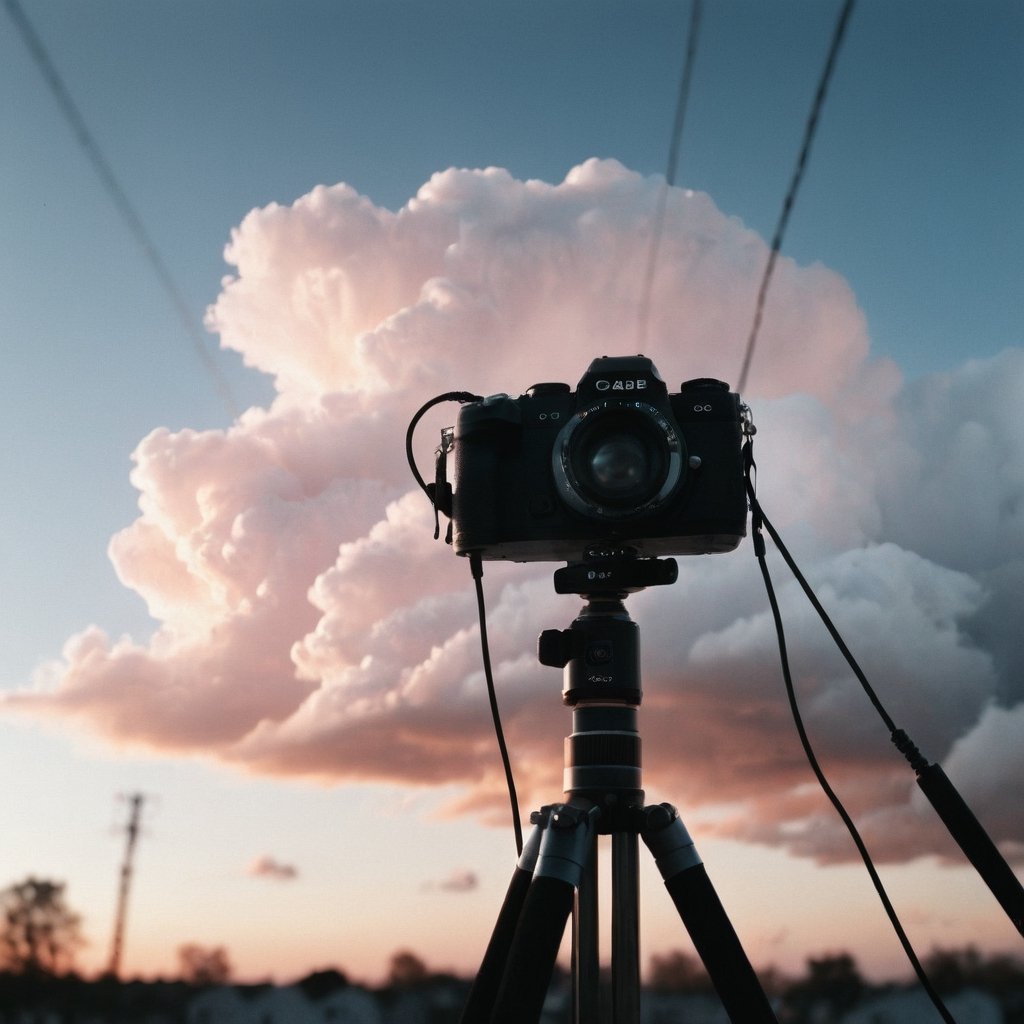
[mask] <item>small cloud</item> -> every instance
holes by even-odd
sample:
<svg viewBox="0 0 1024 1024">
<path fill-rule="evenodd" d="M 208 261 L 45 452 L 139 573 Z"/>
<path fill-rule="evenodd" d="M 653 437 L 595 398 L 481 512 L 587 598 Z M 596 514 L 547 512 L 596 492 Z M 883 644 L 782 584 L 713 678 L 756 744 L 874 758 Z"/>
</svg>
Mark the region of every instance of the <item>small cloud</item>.
<svg viewBox="0 0 1024 1024">
<path fill-rule="evenodd" d="M 245 871 L 249 876 L 268 878 L 280 881 L 289 881 L 298 877 L 298 870 L 294 865 L 284 864 L 267 855 L 262 855 L 251 862 Z"/>
<path fill-rule="evenodd" d="M 424 884 L 424 889 L 459 893 L 475 891 L 479 886 L 479 879 L 476 873 L 469 869 L 457 868 L 444 878 L 438 881 L 431 881 Z"/>
</svg>

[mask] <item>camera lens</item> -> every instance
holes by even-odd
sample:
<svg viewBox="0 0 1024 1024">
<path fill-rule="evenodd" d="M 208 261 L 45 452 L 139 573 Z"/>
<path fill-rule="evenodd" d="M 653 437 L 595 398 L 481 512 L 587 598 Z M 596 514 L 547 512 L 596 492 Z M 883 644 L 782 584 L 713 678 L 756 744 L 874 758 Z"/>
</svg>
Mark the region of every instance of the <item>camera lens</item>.
<svg viewBox="0 0 1024 1024">
<path fill-rule="evenodd" d="M 577 412 L 558 435 L 552 453 L 552 464 L 560 495 L 570 507 L 586 515 L 601 518 L 620 518 L 650 514 L 674 491 L 682 475 L 682 443 L 673 425 L 662 412 L 645 402 L 606 402 Z"/>
</svg>

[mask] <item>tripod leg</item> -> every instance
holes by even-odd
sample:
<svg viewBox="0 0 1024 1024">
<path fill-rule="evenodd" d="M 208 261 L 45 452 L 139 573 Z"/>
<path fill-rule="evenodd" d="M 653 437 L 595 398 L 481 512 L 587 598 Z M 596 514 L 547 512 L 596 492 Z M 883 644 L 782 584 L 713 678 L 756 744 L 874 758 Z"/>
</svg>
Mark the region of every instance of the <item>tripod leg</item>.
<svg viewBox="0 0 1024 1024">
<path fill-rule="evenodd" d="M 777 1024 L 777 1019 L 716 893 L 686 828 L 671 805 L 664 804 L 646 809 L 646 822 L 641 835 L 654 856 L 671 897 L 731 1021 L 735 1024 Z"/>
<path fill-rule="evenodd" d="M 586 807 L 572 804 L 560 805 L 552 810 L 548 826 L 543 835 L 537 866 L 522 908 L 490 1024 L 535 1024 L 539 1020 L 568 918 L 572 910 L 574 894 L 593 848 L 592 837 L 598 810 L 587 803 Z"/>
<path fill-rule="evenodd" d="M 537 860 L 544 826 L 537 823 L 524 847 L 509 885 L 503 904 L 479 969 L 472 986 L 459 1024 L 488 1024 L 501 982 L 507 957 L 530 885 Z"/>
<path fill-rule="evenodd" d="M 576 1024 L 584 1024 L 600 1020 L 599 999 L 600 974 L 599 951 L 599 893 L 597 836 L 593 835 L 590 840 L 591 848 L 577 889 L 573 915 L 572 974 L 573 991 L 571 1020 Z"/>
<path fill-rule="evenodd" d="M 612 834 L 612 953 L 613 1017 L 615 1024 L 639 1024 L 640 1016 L 639 926 L 638 851 L 638 838 L 635 832 L 618 832 Z"/>
</svg>

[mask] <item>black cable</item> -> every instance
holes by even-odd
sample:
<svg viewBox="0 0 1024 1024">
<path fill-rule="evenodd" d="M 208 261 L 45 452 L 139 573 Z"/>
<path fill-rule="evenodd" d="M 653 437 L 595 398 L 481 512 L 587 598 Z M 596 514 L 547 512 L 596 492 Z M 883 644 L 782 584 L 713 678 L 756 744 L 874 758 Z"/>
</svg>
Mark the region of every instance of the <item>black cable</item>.
<svg viewBox="0 0 1024 1024">
<path fill-rule="evenodd" d="M 652 236 L 642 288 L 638 319 L 637 351 L 642 352 L 645 346 L 655 268 L 660 248 L 669 190 L 675 183 L 693 67 L 695 62 L 703 0 L 692 0 L 686 51 L 675 112 L 665 179 L 659 191 L 655 213 L 652 224 Z"/>
<path fill-rule="evenodd" d="M 786 228 L 806 166 L 819 119 L 838 54 L 854 4 L 855 0 L 845 0 L 837 21 L 826 63 L 819 81 L 806 126 L 802 145 L 774 235 L 769 256 L 758 292 L 754 317 L 736 390 L 740 393 L 744 391 L 756 342 L 762 321 L 767 293 Z"/>
<path fill-rule="evenodd" d="M 522 855 L 523 839 L 518 799 L 509 755 L 501 722 L 492 670 L 486 624 L 486 614 L 482 582 L 483 568 L 480 553 L 472 553 L 469 557 L 477 599 L 482 658 L 491 712 L 510 799 L 517 855 Z"/>
<path fill-rule="evenodd" d="M 757 471 L 749 441 L 745 453 L 747 469 L 746 486 L 751 506 L 751 528 L 754 551 L 763 579 L 777 634 L 783 679 L 791 712 L 805 756 L 820 786 L 846 827 L 859 853 L 888 918 L 922 987 L 946 1024 L 957 1024 L 930 982 L 891 902 L 864 842 L 850 815 L 827 780 L 811 745 L 799 708 L 789 662 L 783 622 L 766 560 L 766 547 L 761 529 L 764 525 L 775 542 L 780 545 L 777 534 L 764 518 L 762 510 L 756 498 L 753 476 Z M 877 708 L 882 706 L 864 678 L 868 693 Z M 838 640 L 852 665 L 856 664 L 840 637 Z M 784 557 L 797 574 L 786 551 Z M 856 667 L 858 678 L 863 678 L 863 673 Z M 829 631 L 837 638 L 833 625 Z M 821 606 L 814 597 L 816 608 Z"/>
<path fill-rule="evenodd" d="M 197 323 L 187 301 L 100 147 L 92 135 L 43 44 L 17 0 L 3 0 L 9 14 L 71 128 L 79 144 L 90 161 L 122 219 L 135 239 L 161 286 L 167 295 L 197 354 L 232 420 L 239 418 L 239 410 L 226 378 L 211 355 L 207 345 L 207 337 Z"/>
<path fill-rule="evenodd" d="M 765 515 L 750 487 L 748 490 L 752 513 L 766 530 L 810 602 L 815 609 L 832 638 L 858 680 L 872 704 L 892 735 L 898 731 L 893 720 L 884 707 L 860 666 L 797 565 L 777 532 Z"/>
<path fill-rule="evenodd" d="M 753 515 L 766 529 L 798 582 L 889 731 L 891 741 L 915 772 L 918 784 L 951 835 L 991 891 L 1018 931 L 1024 936 L 1024 887 L 939 764 L 929 763 L 905 730 L 896 727 L 862 670 L 775 529 L 765 516 L 748 482 L 748 491 Z"/>
<path fill-rule="evenodd" d="M 482 582 L 483 570 L 481 555 L 472 552 L 469 558 L 476 594 L 481 646 L 481 652 L 491 714 L 504 772 L 512 811 L 513 826 L 517 855 L 521 855 L 523 847 L 523 838 L 517 793 L 509 755 L 500 716 L 492 670 L 486 620 L 486 612 Z M 480 400 L 479 396 L 466 392 L 449 392 L 429 400 L 412 417 L 406 432 L 406 455 L 411 470 L 417 482 L 437 511 L 436 490 L 425 482 L 417 467 L 413 450 L 413 439 L 416 427 L 427 411 L 436 405 L 448 401 L 457 401 L 461 403 Z M 445 453 L 439 451 L 439 459 L 443 458 Z"/>
<path fill-rule="evenodd" d="M 808 738 L 798 705 L 789 665 L 782 620 L 766 561 L 762 539 L 757 557 L 767 593 L 777 633 L 784 682 L 791 711 L 805 755 L 820 786 L 847 828 L 867 870 L 879 898 L 914 971 L 936 1009 L 947 1024 L 957 1024 L 931 984 L 888 896 L 867 849 L 851 817 L 825 777 Z"/>
</svg>

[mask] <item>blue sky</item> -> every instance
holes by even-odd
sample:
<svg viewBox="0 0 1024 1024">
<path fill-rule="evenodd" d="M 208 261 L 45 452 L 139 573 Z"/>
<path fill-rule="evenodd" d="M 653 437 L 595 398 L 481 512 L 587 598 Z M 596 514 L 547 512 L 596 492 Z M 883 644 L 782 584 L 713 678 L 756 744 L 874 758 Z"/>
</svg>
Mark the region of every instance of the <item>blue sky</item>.
<svg viewBox="0 0 1024 1024">
<path fill-rule="evenodd" d="M 200 319 L 226 269 L 220 254 L 232 228 L 254 206 L 290 202 L 315 184 L 346 181 L 381 205 L 397 210 L 437 169 L 493 166 L 554 182 L 587 156 L 613 156 L 641 173 L 664 173 L 688 14 L 679 3 L 575 4 L 256 3 L 49 3 L 24 5 L 84 116 Z M 6 586 L 33 615 L 4 629 L 13 683 L 94 613 L 97 591 L 114 604 L 123 596 L 106 567 L 105 540 L 134 511 L 125 458 L 154 425 L 205 427 L 222 424 L 227 415 L 156 281 L 71 134 L 16 33 L 4 32 L 3 291 L 11 374 L 5 413 L 5 474 L 13 494 L 35 496 L 5 511 Z M 1021 18 L 1015 3 L 860 3 L 853 19 L 785 248 L 801 263 L 819 260 L 847 277 L 869 319 L 873 346 L 913 375 L 1019 341 L 1022 143 Z M 836 15 L 831 4 L 716 2 L 705 13 L 679 176 L 680 184 L 707 191 L 722 210 L 771 238 Z M 268 392 L 230 353 L 218 357 L 242 401 Z M 141 626 L 131 595 L 123 603 L 124 629 Z"/>
<path fill-rule="evenodd" d="M 230 233 L 254 207 L 291 203 L 318 185 L 345 181 L 379 206 L 397 211 L 436 171 L 502 166 L 516 178 L 557 182 L 591 156 L 614 158 L 643 176 L 664 173 L 689 8 L 676 2 L 242 2 L 21 1 L 73 97 L 199 320 L 218 295 Z M 7 362 L 2 408 L 4 501 L 0 518 L 0 682 L 16 689 L 73 634 L 92 623 L 144 643 L 154 626 L 140 598 L 118 582 L 107 554 L 108 541 L 137 516 L 137 494 L 129 480 L 131 451 L 153 428 L 225 428 L 231 419 L 163 293 L 99 182 L 4 10 L 0 35 L 0 305 Z M 866 318 L 874 355 L 891 358 L 910 380 L 1020 345 L 1024 88 L 1024 13 L 1016 2 L 860 0 L 853 16 L 783 251 L 802 265 L 821 262 L 845 278 Z M 707 193 L 724 214 L 771 238 L 839 4 L 716 0 L 706 5 L 677 184 Z M 194 763 L 120 761 L 81 737 L 58 739 L 3 721 L 8 762 L 38 782 L 37 801 L 59 815 L 69 775 L 94 773 L 78 804 L 108 815 L 113 793 L 149 776 L 157 789 L 242 786 Z M 270 383 L 211 338 L 211 350 L 242 407 L 271 400 Z M 252 797 L 278 809 L 323 800 L 289 783 L 268 783 Z M 0 859 L 0 884 L 38 866 L 29 842 Z M 96 905 L 103 906 L 102 870 L 113 878 L 117 846 L 96 837 Z M 460 825 L 460 838 L 492 851 L 498 840 Z"/>
</svg>

